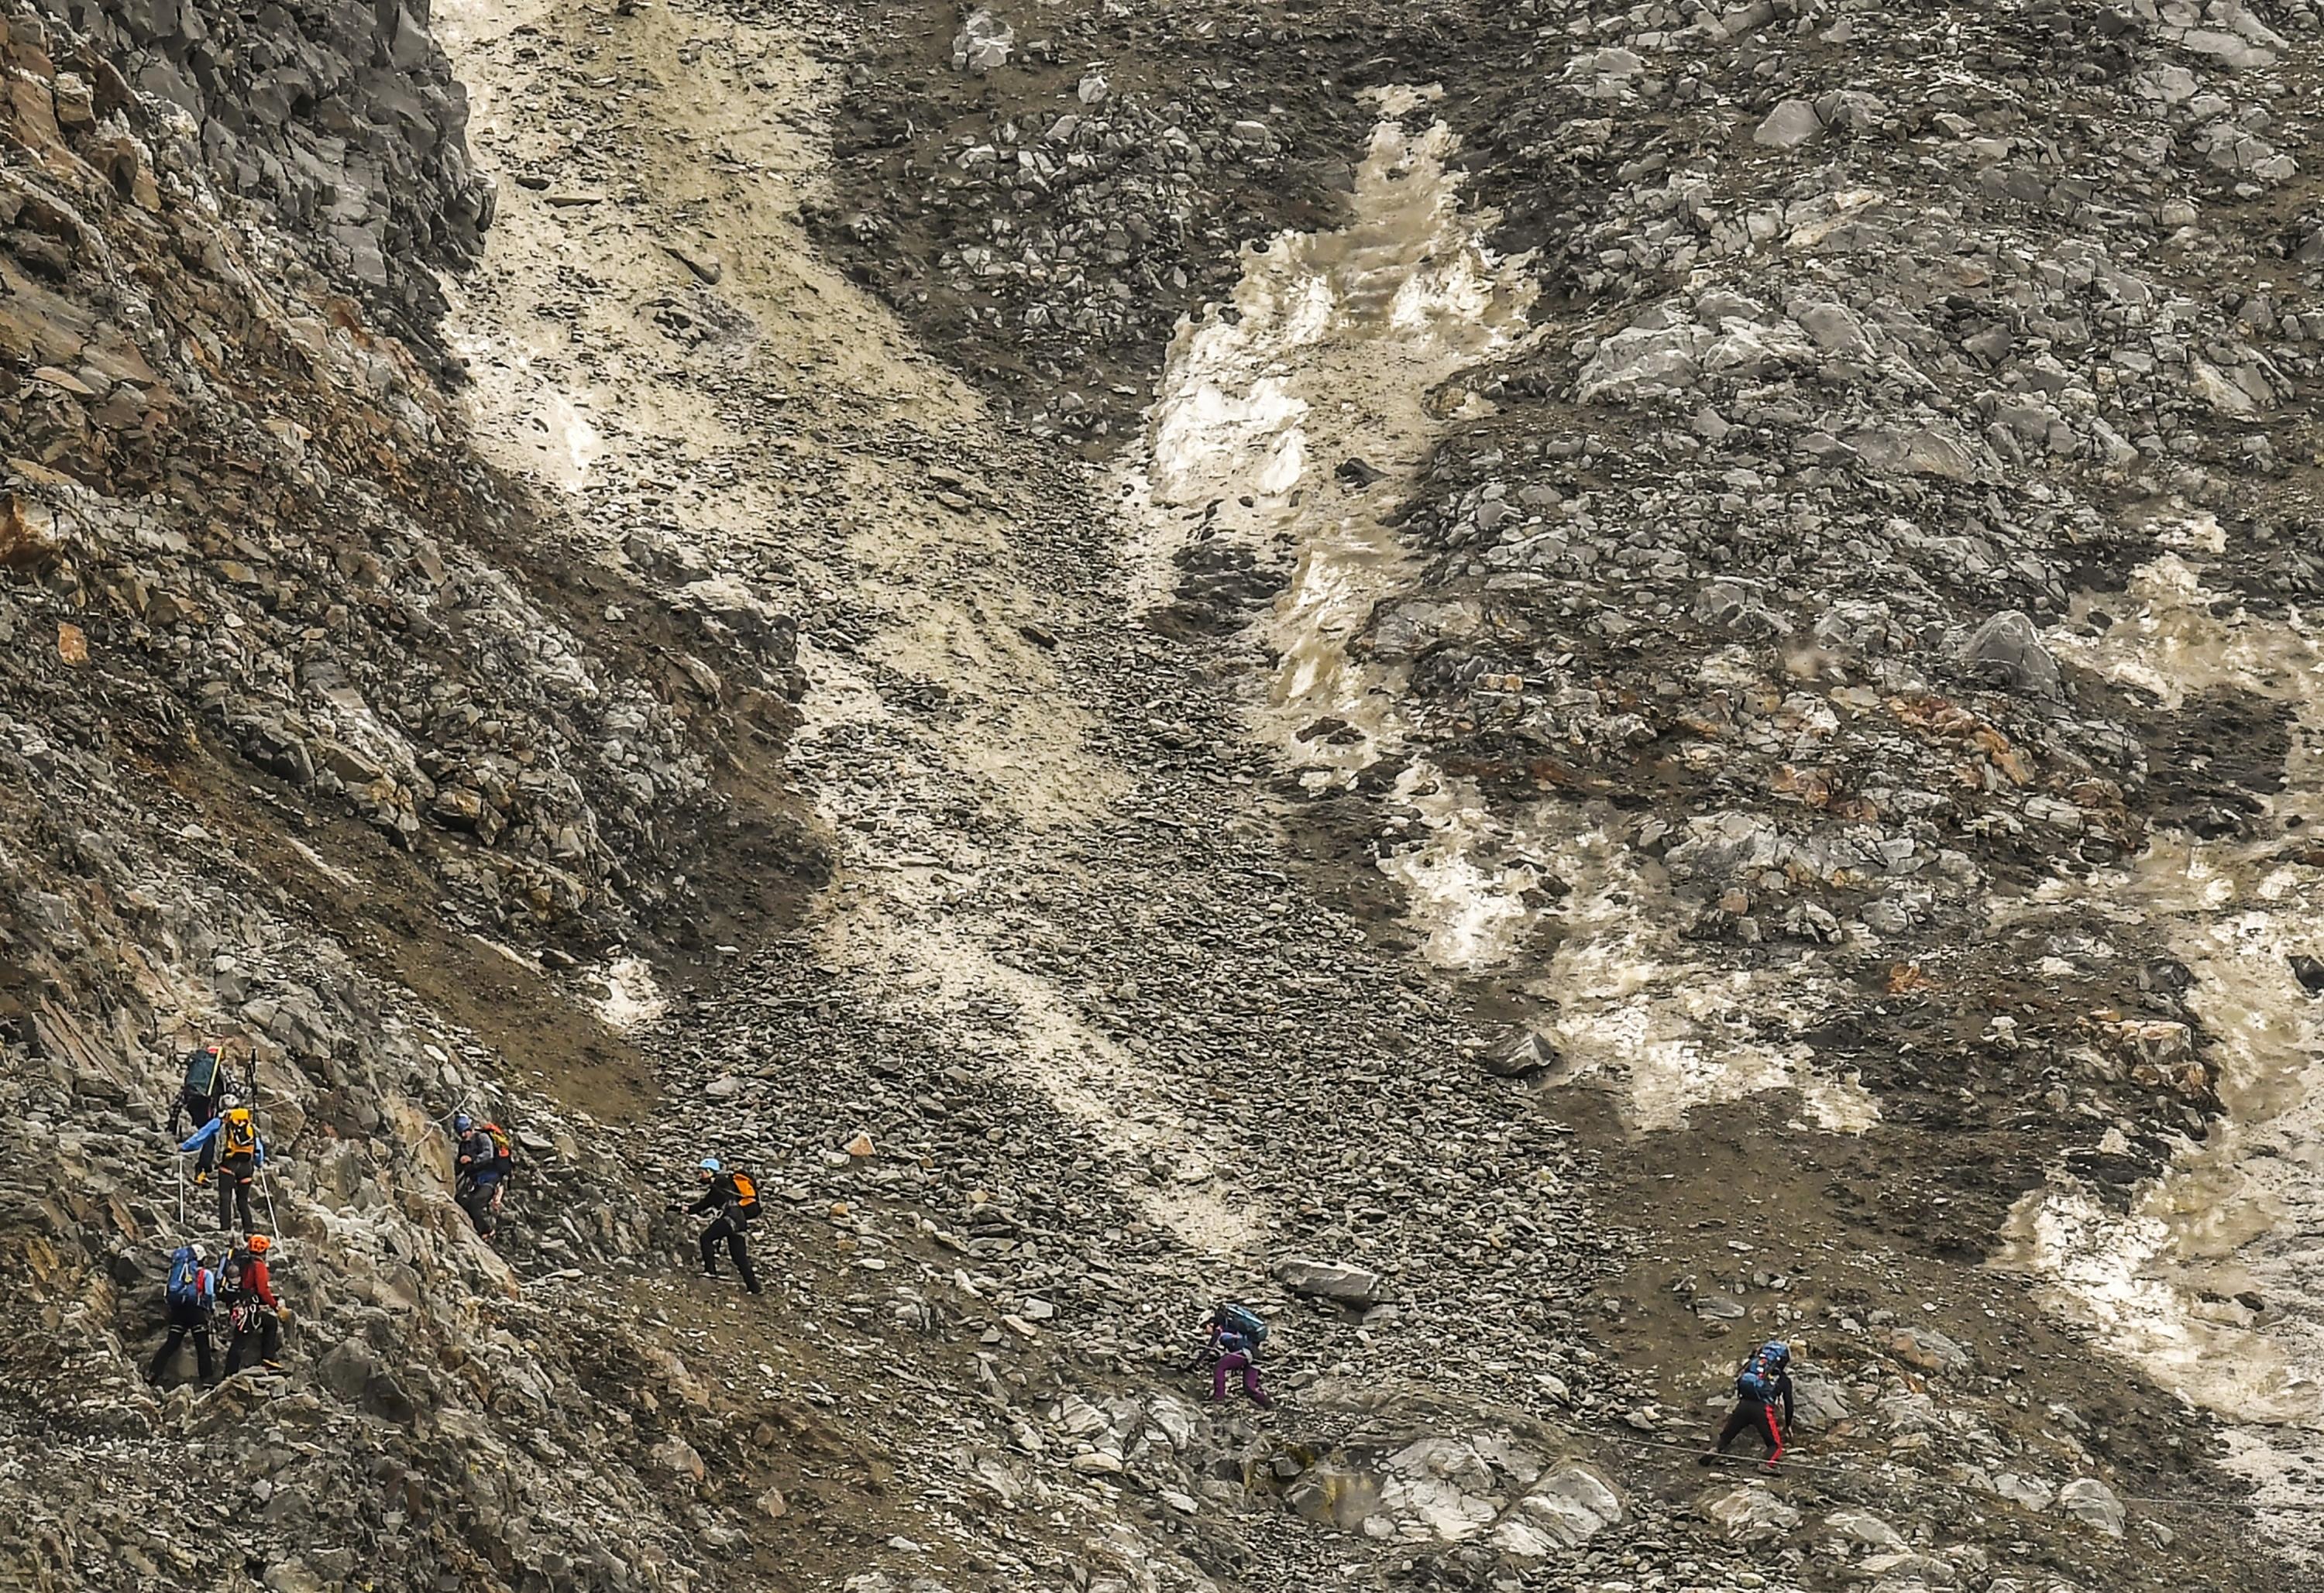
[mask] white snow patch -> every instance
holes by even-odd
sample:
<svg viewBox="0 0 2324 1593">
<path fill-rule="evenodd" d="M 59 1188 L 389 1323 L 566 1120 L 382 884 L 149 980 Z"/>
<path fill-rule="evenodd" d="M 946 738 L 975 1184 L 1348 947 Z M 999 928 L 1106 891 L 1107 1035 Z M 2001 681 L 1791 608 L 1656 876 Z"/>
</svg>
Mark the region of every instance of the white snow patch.
<svg viewBox="0 0 2324 1593">
<path fill-rule="evenodd" d="M 590 1004 L 602 1021 L 617 1032 L 629 1033 L 659 1018 L 668 1010 L 669 1002 L 654 980 L 650 966 L 641 959 L 632 957 L 614 960 L 587 976 L 604 984 L 606 993 Z"/>
</svg>

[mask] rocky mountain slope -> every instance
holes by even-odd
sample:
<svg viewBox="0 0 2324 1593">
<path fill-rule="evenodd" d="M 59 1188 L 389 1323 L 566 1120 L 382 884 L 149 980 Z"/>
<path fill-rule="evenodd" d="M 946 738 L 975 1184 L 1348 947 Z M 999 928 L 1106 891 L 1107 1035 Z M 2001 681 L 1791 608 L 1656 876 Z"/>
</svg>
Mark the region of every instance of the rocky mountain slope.
<svg viewBox="0 0 2324 1593">
<path fill-rule="evenodd" d="M 319 1588 L 2295 1588 L 2310 1508 L 2303 1064 L 2316 1042 L 2293 958 L 2316 900 L 2311 362 L 2324 290 L 2306 143 L 2317 19 L 2300 7 L 1314 6 L 536 5 L 241 10 L 7 1 L 0 228 L 0 1095 L 16 1131 L 0 1245 L 25 1290 L 0 1404 L 11 1586 Z M 293 1317 L 282 1373 L 147 1387 L 168 1248 L 217 1229 L 162 1135 L 184 1048 L 226 1038 L 276 1153 L 261 1199 Z M 1779 1331 L 1803 1340 L 1800 1448 L 1778 1476 L 1694 1466 L 1739 1353 Z M 763 1298 L 697 1278 L 678 1200 L 705 1153 L 758 1173 Z M 1203 1404 L 1189 1325 L 1227 1295 L 1269 1315 L 1271 1409 Z M 513 1128 L 522 1166 L 491 1246 L 448 1198 L 456 1110 Z"/>
</svg>

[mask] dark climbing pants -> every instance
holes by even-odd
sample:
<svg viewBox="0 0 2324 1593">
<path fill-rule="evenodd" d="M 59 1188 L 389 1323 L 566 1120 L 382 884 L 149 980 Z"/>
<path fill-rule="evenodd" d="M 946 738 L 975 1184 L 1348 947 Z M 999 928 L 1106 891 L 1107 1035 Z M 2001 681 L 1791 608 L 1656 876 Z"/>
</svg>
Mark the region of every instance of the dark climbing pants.
<svg viewBox="0 0 2324 1593">
<path fill-rule="evenodd" d="M 222 1230 L 234 1229 L 238 1213 L 241 1230 L 246 1233 L 254 1229 L 251 1208 L 251 1188 L 254 1176 L 254 1156 L 246 1152 L 222 1156 L 217 1174 L 217 1227 Z"/>
<path fill-rule="evenodd" d="M 208 1314 L 196 1308 L 169 1307 L 167 1337 L 147 1370 L 147 1381 L 158 1384 L 185 1340 L 191 1338 L 196 1350 L 198 1371 L 204 1385 L 216 1380 Z"/>
<path fill-rule="evenodd" d="M 247 1324 L 233 1332 L 226 1358 L 225 1372 L 229 1377 L 254 1362 L 273 1363 L 279 1358 L 281 1331 L 279 1321 L 274 1314 L 261 1311 Z"/>
<path fill-rule="evenodd" d="M 1765 1439 L 1768 1449 L 1766 1459 L 1771 1462 L 1780 1459 L 1784 1450 L 1784 1439 L 1773 1406 L 1744 1400 L 1736 1405 L 1728 1418 L 1715 1446 L 1717 1452 L 1724 1453 L 1731 1443 L 1748 1429 Z"/>
<path fill-rule="evenodd" d="M 760 1285 L 750 1257 L 746 1234 L 747 1220 L 731 1211 L 721 1215 L 706 1229 L 701 1238 L 700 1251 L 705 1273 L 711 1275 L 716 1275 L 715 1250 L 722 1238 L 748 1293 L 760 1293 Z"/>
<path fill-rule="evenodd" d="M 194 1129 L 198 1130 L 206 1126 L 216 1117 L 219 1095 L 204 1096 L 181 1088 L 181 1104 Z M 200 1146 L 196 1172 L 198 1176 L 208 1174 L 216 1167 L 218 1153 L 218 1137 L 214 1135 Z"/>
<path fill-rule="evenodd" d="M 493 1237 L 498 1228 L 495 1203 L 501 1185 L 498 1180 L 480 1182 L 471 1179 L 461 1183 L 456 1194 L 457 1202 L 469 1216 L 478 1234 L 488 1238 Z"/>
</svg>

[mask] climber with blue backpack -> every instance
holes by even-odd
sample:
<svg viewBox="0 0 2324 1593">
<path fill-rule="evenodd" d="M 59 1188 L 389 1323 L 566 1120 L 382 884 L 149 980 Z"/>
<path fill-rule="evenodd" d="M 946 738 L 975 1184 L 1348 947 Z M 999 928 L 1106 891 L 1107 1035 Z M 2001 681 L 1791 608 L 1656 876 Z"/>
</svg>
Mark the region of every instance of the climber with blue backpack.
<svg viewBox="0 0 2324 1593">
<path fill-rule="evenodd" d="M 1789 1370 L 1793 1354 L 1791 1344 L 1773 1340 L 1754 1351 L 1739 1370 L 1735 1384 L 1736 1402 L 1711 1450 L 1700 1457 L 1699 1464 L 1711 1465 L 1747 1428 L 1766 1440 L 1767 1446 L 1764 1467 L 1772 1472 L 1784 1451 L 1784 1435 L 1794 1422 L 1794 1390 Z M 1782 1414 L 1780 1425 L 1774 1413 L 1780 1404 Z"/>
<path fill-rule="evenodd" d="M 1251 1310 L 1237 1303 L 1222 1303 L 1215 1307 L 1204 1324 L 1205 1343 L 1194 1365 L 1210 1360 L 1213 1382 L 1211 1399 L 1215 1404 L 1227 1398 L 1226 1381 L 1231 1373 L 1240 1372 L 1242 1392 L 1262 1409 L 1274 1403 L 1259 1387 L 1256 1363 L 1257 1352 L 1268 1336 L 1268 1325 Z"/>
<path fill-rule="evenodd" d="M 200 1379 L 205 1386 L 217 1382 L 209 1328 L 216 1288 L 216 1275 L 207 1266 L 199 1246 L 189 1244 L 173 1252 L 165 1286 L 167 1336 L 146 1372 L 147 1381 L 159 1386 L 165 1369 L 187 1338 L 193 1340 Z"/>
</svg>

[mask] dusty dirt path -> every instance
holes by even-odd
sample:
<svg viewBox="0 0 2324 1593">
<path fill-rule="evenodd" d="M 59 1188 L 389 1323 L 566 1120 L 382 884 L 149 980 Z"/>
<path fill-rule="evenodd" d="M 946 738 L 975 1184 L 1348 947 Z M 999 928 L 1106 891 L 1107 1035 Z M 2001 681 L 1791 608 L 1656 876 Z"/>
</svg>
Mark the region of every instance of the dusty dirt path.
<svg viewBox="0 0 2324 1593">
<path fill-rule="evenodd" d="M 836 965 L 877 971 L 905 1007 L 1003 999 L 1023 1013 L 1012 1048 L 1025 1081 L 1125 1158 L 1187 1160 L 1204 1139 L 1112 1039 L 1092 1029 L 1045 981 L 996 960 L 1018 937 L 988 916 L 957 910 L 964 881 L 1040 870 L 1058 832 L 1087 827 L 1132 780 L 1089 741 L 1090 716 L 1062 686 L 1054 632 L 1100 622 L 1101 605 L 1028 564 L 1014 544 L 1023 521 L 1055 516 L 1021 474 L 991 467 L 993 429 L 977 395 L 909 345 L 890 317 L 807 247 L 798 213 L 818 182 L 814 119 L 830 87 L 794 38 L 673 6 L 605 13 L 484 3 L 454 7 L 441 25 L 475 99 L 474 146 L 501 193 L 488 268 L 461 288 L 453 333 L 475 380 L 473 411 L 488 451 L 569 511 L 576 539 L 612 560 L 642 533 L 661 565 L 742 584 L 773 608 L 802 615 L 807 716 L 789 760 L 835 843 L 843 881 L 824 917 L 817 955 Z M 1154 1214 L 1187 1243 L 1229 1256 L 1250 1243 L 1251 1223 L 1215 1191 L 1181 1185 Z"/>
</svg>

